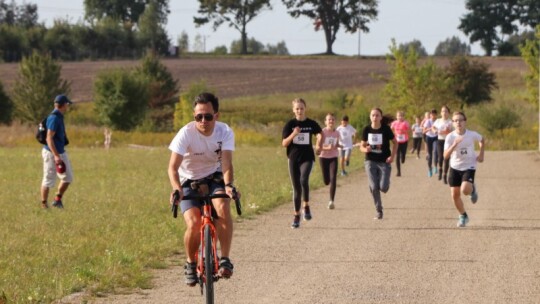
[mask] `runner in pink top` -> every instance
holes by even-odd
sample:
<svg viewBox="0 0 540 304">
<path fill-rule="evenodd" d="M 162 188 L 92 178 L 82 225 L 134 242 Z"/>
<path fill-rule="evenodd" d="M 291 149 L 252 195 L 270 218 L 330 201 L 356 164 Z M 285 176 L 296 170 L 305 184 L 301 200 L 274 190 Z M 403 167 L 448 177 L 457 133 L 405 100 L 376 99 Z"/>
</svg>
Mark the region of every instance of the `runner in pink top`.
<svg viewBox="0 0 540 304">
<path fill-rule="evenodd" d="M 323 179 L 325 185 L 330 185 L 330 200 L 328 206 L 329 209 L 334 209 L 334 201 L 336 189 L 336 185 L 338 165 L 338 156 L 339 154 L 338 147 L 342 147 L 339 141 L 340 133 L 335 128 L 335 116 L 329 112 L 326 116 L 325 123 L 326 127 L 322 131 L 322 135 L 321 139 L 322 143 L 322 147 L 319 158 Z"/>
<path fill-rule="evenodd" d="M 393 131 L 398 143 L 396 162 L 397 170 L 397 177 L 401 176 L 401 166 L 405 161 L 407 150 L 409 136 L 410 126 L 408 122 L 404 119 L 404 115 L 403 111 L 398 111 L 396 115 L 396 120 L 392 122 L 391 127 L 392 131 Z"/>
</svg>

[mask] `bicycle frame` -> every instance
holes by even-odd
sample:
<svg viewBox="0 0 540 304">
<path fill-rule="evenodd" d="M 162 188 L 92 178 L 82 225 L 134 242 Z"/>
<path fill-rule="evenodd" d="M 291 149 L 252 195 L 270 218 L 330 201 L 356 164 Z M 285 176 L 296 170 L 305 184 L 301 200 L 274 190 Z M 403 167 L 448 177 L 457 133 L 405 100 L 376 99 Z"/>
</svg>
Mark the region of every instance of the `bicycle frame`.
<svg viewBox="0 0 540 304">
<path fill-rule="evenodd" d="M 198 252 L 196 257 L 197 261 L 197 272 L 199 276 L 201 283 L 206 283 L 207 279 L 205 273 L 205 265 L 204 260 L 206 257 L 204 253 L 206 252 L 205 249 L 206 244 L 205 239 L 205 230 L 207 226 L 210 230 L 210 236 L 212 240 L 212 247 L 211 249 L 213 261 L 213 266 L 212 273 L 213 275 L 212 280 L 217 281 L 218 279 L 217 272 L 218 274 L 219 263 L 217 253 L 217 237 L 216 230 L 215 226 L 213 222 L 212 211 L 212 206 L 209 198 L 206 198 L 204 204 L 202 208 L 201 219 L 202 221 L 200 231 L 200 245 L 201 250 Z"/>
</svg>

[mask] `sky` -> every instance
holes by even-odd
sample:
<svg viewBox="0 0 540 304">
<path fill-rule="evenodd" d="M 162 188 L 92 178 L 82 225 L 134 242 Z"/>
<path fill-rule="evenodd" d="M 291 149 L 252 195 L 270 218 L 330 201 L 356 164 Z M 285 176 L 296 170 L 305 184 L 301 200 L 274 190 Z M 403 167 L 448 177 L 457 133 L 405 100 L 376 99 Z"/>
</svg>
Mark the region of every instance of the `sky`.
<svg viewBox="0 0 540 304">
<path fill-rule="evenodd" d="M 419 40 L 429 54 L 433 54 L 438 43 L 456 35 L 461 41 L 470 44 L 468 39 L 458 28 L 462 16 L 466 13 L 465 0 L 379 0 L 379 16 L 368 24 L 370 31 L 366 33 L 346 33 L 341 29 L 333 46 L 334 53 L 345 55 L 377 56 L 388 54 L 392 38 L 399 44 Z M 327 50 L 323 31 L 314 32 L 312 20 L 306 17 L 292 18 L 280 0 L 271 0 L 272 9 L 263 11 L 247 25 L 248 38 L 254 38 L 261 43 L 274 45 L 284 40 L 290 54 L 295 55 L 323 53 Z M 229 48 L 232 41 L 241 39 L 240 32 L 224 23 L 215 32 L 210 25 L 196 27 L 193 22 L 193 17 L 197 15 L 199 0 L 169 0 L 170 12 L 166 29 L 171 40 L 175 44 L 183 30 L 187 33 L 192 44 L 196 35 L 203 37 L 205 50 L 210 51 L 216 47 L 225 45 Z M 71 23 L 79 22 L 84 14 L 83 0 L 26 0 L 26 3 L 37 4 L 40 23 L 44 22 L 49 27 L 56 18 L 68 19 Z M 471 44 L 472 54 L 483 55 L 484 53 L 479 44 Z M 22 4 L 23 0 L 15 0 L 18 5 Z"/>
</svg>

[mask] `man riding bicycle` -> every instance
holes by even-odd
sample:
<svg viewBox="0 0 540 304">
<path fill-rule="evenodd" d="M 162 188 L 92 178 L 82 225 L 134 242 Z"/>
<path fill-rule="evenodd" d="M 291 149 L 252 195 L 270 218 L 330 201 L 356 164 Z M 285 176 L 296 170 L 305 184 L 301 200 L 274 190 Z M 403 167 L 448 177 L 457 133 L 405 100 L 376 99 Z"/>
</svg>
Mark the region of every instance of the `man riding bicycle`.
<svg viewBox="0 0 540 304">
<path fill-rule="evenodd" d="M 209 194 L 226 193 L 232 198 L 234 189 L 233 181 L 234 179 L 232 159 L 232 151 L 234 151 L 234 134 L 232 130 L 227 124 L 217 121 L 219 117 L 219 102 L 217 97 L 210 93 L 203 93 L 195 98 L 193 105 L 194 121 L 188 123 L 179 131 L 168 148 L 172 151 L 168 168 L 168 174 L 173 191 L 179 190 L 180 196 L 180 208 L 187 226 L 184 236 L 184 243 L 187 259 L 185 266 L 185 283 L 190 286 L 195 286 L 198 282 L 196 270 L 196 254 L 200 244 L 201 208 L 201 202 L 196 200 L 182 200 L 182 197 L 192 194 L 194 190 L 190 186 L 193 181 L 202 182 L 208 185 Z M 233 271 L 233 265 L 229 258 L 233 233 L 233 223 L 230 208 L 230 199 L 221 199 L 213 199 L 213 205 L 218 216 L 214 221 L 221 250 L 218 276 L 225 278 L 231 278 Z"/>
</svg>

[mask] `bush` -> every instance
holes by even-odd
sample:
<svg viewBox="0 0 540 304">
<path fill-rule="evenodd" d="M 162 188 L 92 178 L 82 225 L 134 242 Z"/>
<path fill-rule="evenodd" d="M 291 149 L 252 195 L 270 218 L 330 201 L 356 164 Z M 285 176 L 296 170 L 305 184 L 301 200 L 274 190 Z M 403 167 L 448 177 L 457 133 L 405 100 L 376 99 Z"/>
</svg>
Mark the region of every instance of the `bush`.
<svg viewBox="0 0 540 304">
<path fill-rule="evenodd" d="M 128 131 L 136 127 L 144 119 L 148 106 L 148 90 L 147 88 L 148 82 L 143 78 L 130 71 L 121 69 L 114 69 L 99 73 L 94 84 L 94 94 L 95 108 L 102 124 L 119 130 Z"/>
<path fill-rule="evenodd" d="M 496 77 L 494 73 L 489 72 L 489 65 L 473 60 L 471 63 L 466 57 L 456 57 L 451 60 L 450 64 L 446 70 L 447 77 L 450 83 L 452 91 L 461 100 L 461 109 L 465 105 L 470 105 L 492 100 L 491 93 L 493 88 L 499 88 L 495 80 Z"/>
<path fill-rule="evenodd" d="M 518 128 L 521 124 L 521 116 L 511 107 L 504 105 L 500 105 L 496 107 L 485 106 L 478 112 L 477 116 L 479 123 L 490 135 L 494 135 L 498 131 L 502 135 L 504 130 L 512 128 Z"/>
</svg>

